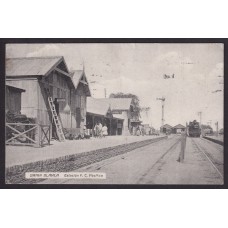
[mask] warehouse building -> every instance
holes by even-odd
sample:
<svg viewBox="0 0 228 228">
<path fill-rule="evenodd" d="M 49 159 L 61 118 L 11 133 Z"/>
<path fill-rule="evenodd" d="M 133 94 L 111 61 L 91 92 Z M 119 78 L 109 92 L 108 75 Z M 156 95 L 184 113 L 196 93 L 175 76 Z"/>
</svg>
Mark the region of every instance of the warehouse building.
<svg viewBox="0 0 228 228">
<path fill-rule="evenodd" d="M 86 98 L 91 95 L 87 79 L 84 71 L 78 71 L 70 72 L 62 56 L 56 57 L 42 57 L 20 58 L 14 58 L 6 59 L 6 78 L 7 84 L 14 87 L 18 87 L 24 90 L 21 99 L 21 113 L 30 118 L 33 118 L 36 124 L 45 125 L 51 125 L 51 131 L 53 135 L 53 117 L 49 107 L 48 98 L 50 95 L 54 102 L 55 108 L 61 122 L 63 128 L 72 133 L 77 134 L 83 131 L 84 124 L 86 123 Z M 48 89 L 49 94 L 46 93 Z"/>
</svg>

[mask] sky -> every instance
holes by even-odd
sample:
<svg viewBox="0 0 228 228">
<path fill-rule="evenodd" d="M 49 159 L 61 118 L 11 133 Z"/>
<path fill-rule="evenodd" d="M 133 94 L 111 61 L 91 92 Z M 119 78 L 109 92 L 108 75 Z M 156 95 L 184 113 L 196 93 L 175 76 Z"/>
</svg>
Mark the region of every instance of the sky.
<svg viewBox="0 0 228 228">
<path fill-rule="evenodd" d="M 224 67 L 224 49 L 223 44 L 173 44 L 169 43 L 165 44 L 153 43 L 144 44 L 142 43 L 122 43 L 114 44 L 96 43 L 88 44 L 8 44 L 6 47 L 6 58 L 19 57 L 56 56 L 64 56 L 69 70 L 75 70 L 82 69 L 84 64 L 85 72 L 88 79 L 93 97 L 98 98 L 104 98 L 106 88 L 106 95 L 117 92 L 132 93 L 138 96 L 142 107 L 150 107 L 150 112 L 149 120 L 152 126 L 158 129 L 161 125 L 161 102 L 156 98 L 165 97 L 165 109 L 164 114 L 165 124 L 169 124 L 173 126 L 180 124 L 185 125 L 186 123 L 195 119 L 199 120 L 198 112 L 202 112 L 202 124 L 207 124 L 210 122 L 213 129 L 215 129 L 215 122 L 219 121 L 219 128 L 223 127 L 223 89 Z M 163 74 L 172 75 L 174 74 L 174 78 L 164 79 Z M 217 90 L 222 90 L 221 92 L 213 92 Z"/>
</svg>

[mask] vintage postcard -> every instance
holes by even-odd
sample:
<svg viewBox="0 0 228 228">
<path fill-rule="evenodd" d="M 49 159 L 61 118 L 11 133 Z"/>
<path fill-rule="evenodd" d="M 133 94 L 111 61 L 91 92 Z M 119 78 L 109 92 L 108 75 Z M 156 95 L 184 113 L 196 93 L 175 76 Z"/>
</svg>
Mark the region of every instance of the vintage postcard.
<svg viewBox="0 0 228 228">
<path fill-rule="evenodd" d="M 30 43 L 6 44 L 5 75 L 5 184 L 27 184 L 37 185 L 41 184 L 106 185 L 125 185 L 129 184 L 140 185 L 224 185 L 224 150 L 223 146 L 224 96 L 224 43 L 132 43 Z"/>
</svg>

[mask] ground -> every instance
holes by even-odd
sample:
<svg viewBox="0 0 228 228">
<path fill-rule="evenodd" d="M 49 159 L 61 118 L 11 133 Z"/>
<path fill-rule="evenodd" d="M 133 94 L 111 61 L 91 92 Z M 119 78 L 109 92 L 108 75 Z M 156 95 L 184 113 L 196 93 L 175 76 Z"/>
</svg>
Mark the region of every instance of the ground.
<svg viewBox="0 0 228 228">
<path fill-rule="evenodd" d="M 140 184 L 149 184 L 153 185 L 160 184 L 194 184 L 223 185 L 223 146 L 202 138 L 186 138 L 186 146 L 183 154 L 181 143 L 186 136 L 181 135 L 170 135 L 172 136 L 162 138 L 156 137 L 152 138 L 146 137 L 129 137 L 126 144 L 126 138 L 121 140 L 115 138 L 97 139 L 86 142 L 95 145 L 91 148 L 99 150 L 83 153 L 78 150 L 78 155 L 56 162 L 54 159 L 52 163 L 46 165 L 42 165 L 42 172 L 89 172 L 102 173 L 106 174 L 106 179 L 48 179 L 35 181 L 34 183 L 45 184 Z M 70 141 L 65 144 L 70 148 L 75 148 L 77 141 Z M 8 182 L 20 181 L 21 175 L 15 178 L 10 177 Z M 184 161 L 181 160 L 181 155 L 184 155 Z M 81 145 L 86 141 L 80 141 Z M 23 182 L 30 183 L 23 179 Z M 31 169 L 28 171 L 37 171 Z"/>
<path fill-rule="evenodd" d="M 153 143 L 141 148 L 133 150 L 122 155 L 116 156 L 110 159 L 99 162 L 79 169 L 74 171 L 81 172 L 97 172 L 106 173 L 107 178 L 104 180 L 80 180 L 76 179 L 68 180 L 46 180 L 40 183 L 45 184 L 49 183 L 53 184 L 57 183 L 72 184 L 150 184 L 223 184 L 223 179 L 201 151 L 195 147 L 195 144 L 202 146 L 207 149 L 213 154 L 214 158 L 223 163 L 223 150 L 222 146 L 212 143 L 200 138 L 187 138 L 184 163 L 178 162 L 178 160 L 180 153 L 180 136 L 170 136 L 168 139 Z"/>
<path fill-rule="evenodd" d="M 94 138 L 82 140 L 66 140 L 65 142 L 61 142 L 54 140 L 51 141 L 51 145 L 40 148 L 36 148 L 28 146 L 6 146 L 6 168 L 14 165 L 21 165 L 27 163 L 34 162 L 42 160 L 57 158 L 63 156 L 82 153 L 94 150 L 126 144 L 130 143 L 137 142 L 144 140 L 157 138 L 160 136 L 137 136 L 139 137 L 133 136 L 109 136 L 105 138 Z"/>
</svg>

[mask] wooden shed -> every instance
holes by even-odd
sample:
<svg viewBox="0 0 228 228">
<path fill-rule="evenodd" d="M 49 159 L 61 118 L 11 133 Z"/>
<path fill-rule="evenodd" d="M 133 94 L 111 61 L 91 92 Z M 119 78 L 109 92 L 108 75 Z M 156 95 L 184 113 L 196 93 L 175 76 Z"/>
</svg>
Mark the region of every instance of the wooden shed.
<svg viewBox="0 0 228 228">
<path fill-rule="evenodd" d="M 76 134 L 83 131 L 83 127 L 86 120 L 86 97 L 91 95 L 87 79 L 84 71 L 78 71 L 70 72 L 62 56 L 55 57 L 42 57 L 20 58 L 16 58 L 6 59 L 6 80 L 8 85 L 19 87 L 27 91 L 22 94 L 21 103 L 21 113 L 26 115 L 30 118 L 33 118 L 37 124 L 49 125 L 53 125 L 53 119 L 48 102 L 48 96 L 45 89 L 49 89 L 50 93 L 55 103 L 55 107 L 64 128 Z"/>
<path fill-rule="evenodd" d="M 5 92 L 5 110 L 7 112 L 9 111 L 15 113 L 20 113 L 21 111 L 21 94 L 26 91 L 25 90 L 20 88 L 8 85 L 6 85 Z"/>
</svg>

